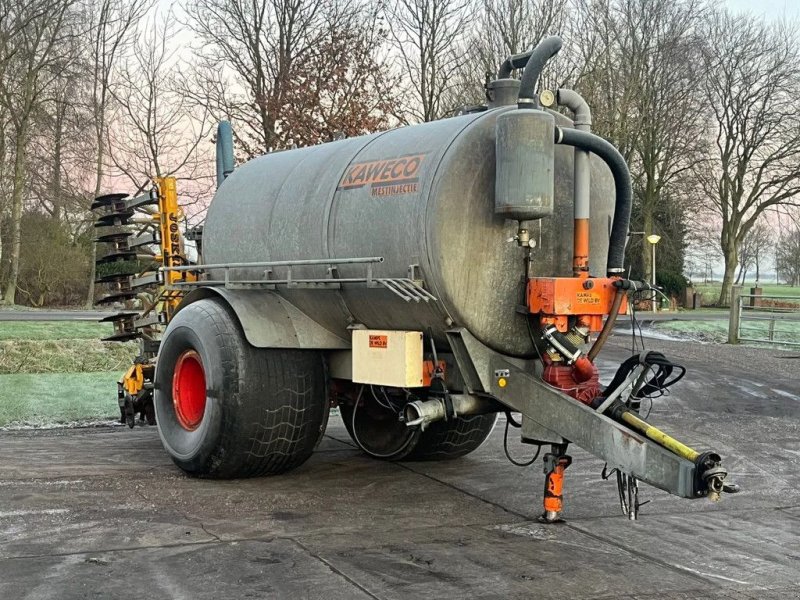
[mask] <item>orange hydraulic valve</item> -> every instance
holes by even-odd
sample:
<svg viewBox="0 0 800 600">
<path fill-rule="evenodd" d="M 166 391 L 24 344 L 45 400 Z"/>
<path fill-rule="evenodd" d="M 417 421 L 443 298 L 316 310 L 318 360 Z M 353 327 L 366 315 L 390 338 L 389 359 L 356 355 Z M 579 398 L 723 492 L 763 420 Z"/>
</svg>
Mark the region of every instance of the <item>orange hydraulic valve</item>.
<svg viewBox="0 0 800 600">
<path fill-rule="evenodd" d="M 560 514 L 563 508 L 563 486 L 564 472 L 568 468 L 572 461 L 571 457 L 562 453 L 549 453 L 544 456 L 544 470 L 545 476 L 544 497 L 543 502 L 544 508 L 544 512 L 540 520 L 547 523 L 556 522 L 560 520 Z M 552 449 L 557 450 L 563 446 L 554 445 Z"/>
<path fill-rule="evenodd" d="M 562 334 L 569 329 L 569 316 L 575 316 L 581 325 L 596 333 L 602 329 L 603 318 L 611 312 L 617 291 L 614 285 L 614 278 L 558 277 L 537 277 L 528 280 L 527 291 L 527 302 L 530 312 L 538 315 L 543 326 L 554 325 Z M 627 308 L 624 303 L 619 308 L 619 313 L 623 315 Z"/>
</svg>

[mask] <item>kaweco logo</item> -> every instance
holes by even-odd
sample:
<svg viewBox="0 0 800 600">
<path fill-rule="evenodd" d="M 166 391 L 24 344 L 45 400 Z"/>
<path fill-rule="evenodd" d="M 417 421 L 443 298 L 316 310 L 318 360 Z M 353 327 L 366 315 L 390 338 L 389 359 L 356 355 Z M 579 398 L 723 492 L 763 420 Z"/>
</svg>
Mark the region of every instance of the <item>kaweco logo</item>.
<svg viewBox="0 0 800 600">
<path fill-rule="evenodd" d="M 369 185 L 371 196 L 383 196 L 415 193 L 418 189 L 418 170 L 426 154 L 415 154 L 395 158 L 355 163 L 348 168 L 341 180 L 337 189 L 342 190 L 356 189 Z"/>
</svg>

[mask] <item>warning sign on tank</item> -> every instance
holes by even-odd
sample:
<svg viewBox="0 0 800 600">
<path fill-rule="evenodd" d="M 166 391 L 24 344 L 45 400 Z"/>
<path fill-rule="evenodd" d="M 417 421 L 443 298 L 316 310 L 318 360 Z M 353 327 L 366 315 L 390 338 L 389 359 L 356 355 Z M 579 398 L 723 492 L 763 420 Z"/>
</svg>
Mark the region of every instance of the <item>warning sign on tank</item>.
<svg viewBox="0 0 800 600">
<path fill-rule="evenodd" d="M 355 163 L 349 167 L 339 183 L 338 190 L 347 190 L 361 188 L 365 186 L 370 186 L 370 194 L 374 197 L 390 196 L 417 193 L 419 184 L 418 171 L 426 154 L 415 154 L 386 159 Z"/>
<path fill-rule="evenodd" d="M 369 348 L 375 348 L 386 349 L 388 346 L 388 336 L 384 335 L 369 335 Z"/>
</svg>

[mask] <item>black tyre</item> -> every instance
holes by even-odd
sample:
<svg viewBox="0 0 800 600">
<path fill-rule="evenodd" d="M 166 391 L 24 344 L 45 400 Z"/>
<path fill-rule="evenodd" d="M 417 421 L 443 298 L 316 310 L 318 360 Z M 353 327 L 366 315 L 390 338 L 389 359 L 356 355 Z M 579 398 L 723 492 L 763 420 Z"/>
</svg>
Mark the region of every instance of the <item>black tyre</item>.
<svg viewBox="0 0 800 600">
<path fill-rule="evenodd" d="M 250 477 L 284 472 L 299 466 L 311 455 L 324 427 L 324 419 L 328 406 L 325 391 L 323 362 L 319 351 L 284 349 L 259 349 L 249 345 L 236 318 L 225 304 L 215 299 L 202 299 L 185 307 L 172 319 L 162 339 L 156 368 L 154 401 L 158 427 L 163 445 L 178 466 L 191 475 L 214 478 Z"/>
<path fill-rule="evenodd" d="M 465 455 L 477 449 L 489 436 L 495 424 L 498 415 L 494 414 L 459 417 L 452 421 L 441 421 L 431 424 L 423 432 L 416 429 L 410 429 L 398 420 L 397 414 L 367 402 L 364 406 L 360 406 L 355 416 L 355 430 L 353 418 L 353 406 L 348 404 L 340 404 L 340 412 L 346 428 L 351 438 L 366 454 L 375 458 L 395 461 L 402 460 L 417 461 L 454 459 Z"/>
<path fill-rule="evenodd" d="M 368 403 L 364 405 L 359 405 L 355 413 L 353 405 L 342 403 L 339 407 L 341 416 L 350 437 L 365 454 L 374 458 L 385 460 L 400 460 L 406 457 L 413 449 L 419 439 L 420 433 L 418 429 L 410 429 L 398 420 L 398 414 L 384 408 Z"/>
<path fill-rule="evenodd" d="M 493 414 L 459 417 L 452 421 L 438 421 L 428 426 L 410 453 L 406 456 L 406 460 L 424 461 L 429 460 L 444 460 L 458 458 L 470 453 L 482 445 L 491 433 L 495 425 L 497 414 Z"/>
</svg>

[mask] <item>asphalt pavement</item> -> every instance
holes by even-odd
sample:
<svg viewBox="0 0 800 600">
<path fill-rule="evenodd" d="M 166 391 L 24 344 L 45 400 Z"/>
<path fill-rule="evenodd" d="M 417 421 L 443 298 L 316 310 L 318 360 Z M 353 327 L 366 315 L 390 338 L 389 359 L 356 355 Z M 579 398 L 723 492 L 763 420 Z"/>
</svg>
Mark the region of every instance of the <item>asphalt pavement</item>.
<svg viewBox="0 0 800 600">
<path fill-rule="evenodd" d="M 365 458 L 352 444 L 338 418 L 333 418 L 319 451 L 301 468 L 284 476 L 238 481 L 213 481 L 188 478 L 175 468 L 162 450 L 155 427 L 0 432 L 0 599 L 168 598 L 197 600 L 235 598 L 406 599 L 536 598 L 569 599 L 800 599 L 800 361 L 795 353 L 647 339 L 647 345 L 686 365 L 690 372 L 671 395 L 655 402 L 649 419 L 692 446 L 715 449 L 742 491 L 717 503 L 683 500 L 643 485 L 641 519 L 633 523 L 620 514 L 615 485 L 600 478 L 603 463 L 576 448 L 565 480 L 565 524 L 538 524 L 543 482 L 540 462 L 526 470 L 512 466 L 502 454 L 503 422 L 499 422 L 489 441 L 472 455 L 450 462 L 386 463 Z M 612 337 L 601 361 L 604 378 L 613 372 L 615 363 L 628 355 L 628 337 Z M 531 455 L 532 449 L 513 440 L 510 449 L 520 459 Z"/>
</svg>

